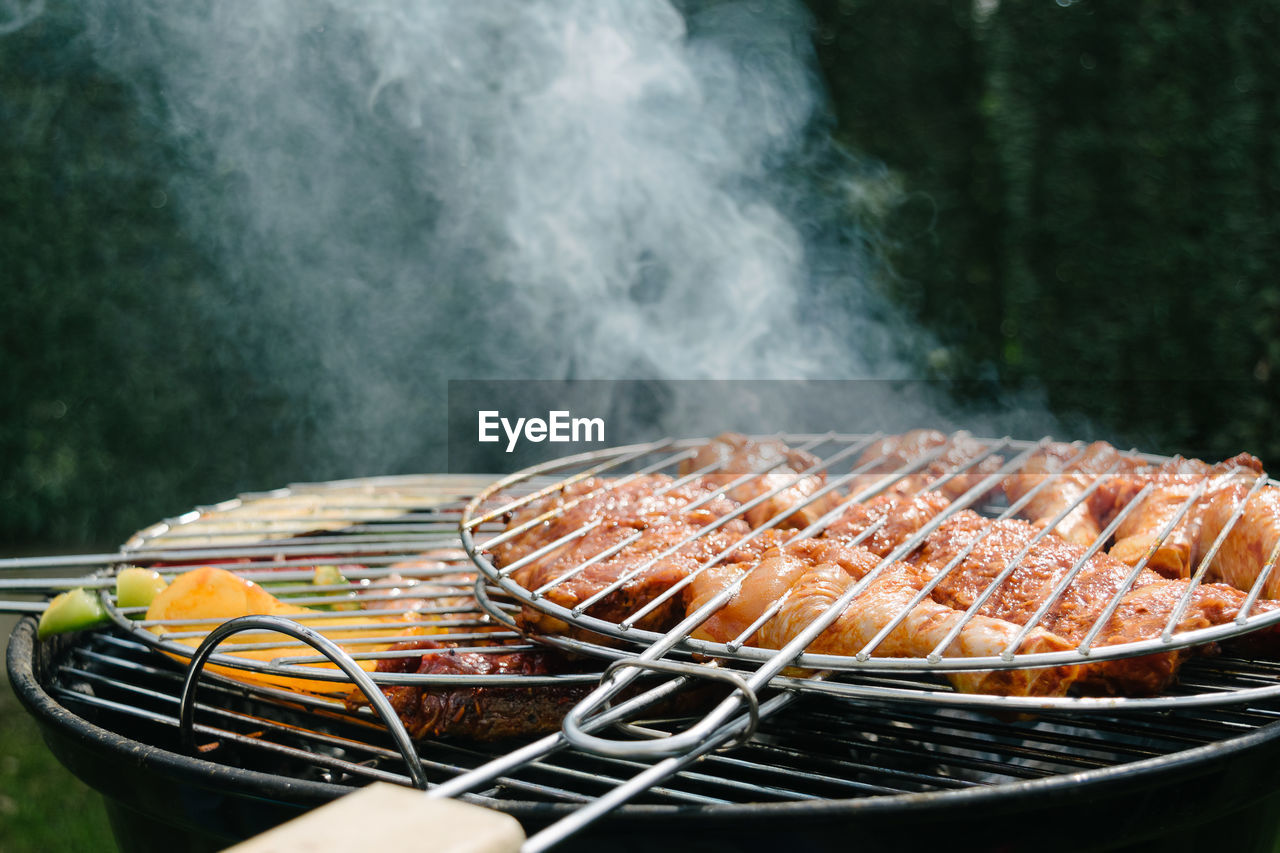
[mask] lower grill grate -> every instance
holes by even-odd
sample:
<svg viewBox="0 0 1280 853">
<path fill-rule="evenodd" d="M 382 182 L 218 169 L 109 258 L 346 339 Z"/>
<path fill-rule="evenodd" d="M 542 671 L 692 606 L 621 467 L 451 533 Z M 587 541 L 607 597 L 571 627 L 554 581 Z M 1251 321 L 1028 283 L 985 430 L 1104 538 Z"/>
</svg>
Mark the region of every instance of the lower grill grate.
<svg viewBox="0 0 1280 853">
<path fill-rule="evenodd" d="M 323 605 L 335 595 L 394 604 L 393 585 L 410 584 L 437 639 L 482 653 L 528 647 L 510 628 L 516 605 L 489 587 L 473 591 L 471 566 L 456 546 L 464 489 L 443 489 L 430 478 L 389 501 L 381 485 L 298 488 L 185 516 L 141 534 L 122 553 L 74 563 L 100 573 L 89 579 L 112 608 L 115 628 L 37 642 L 29 620 L 17 632 L 18 687 L 24 663 L 67 727 L 96 726 L 127 740 L 106 765 L 158 748 L 198 785 L 242 785 L 299 810 L 377 780 L 411 786 L 422 772 L 437 795 L 459 795 L 517 815 L 531 832 L 586 812 L 662 763 L 662 758 L 581 751 L 563 738 L 536 757 L 492 775 L 470 772 L 518 752 L 522 740 L 480 744 L 447 736 L 418 740 L 414 768 L 369 707 L 347 707 L 340 690 L 327 699 L 203 674 L 196 698 L 193 753 L 186 752 L 178 713 L 186 667 L 156 650 L 189 654 L 193 648 L 158 643 L 140 609 L 118 608 L 110 593 L 110 568 L 127 563 L 154 564 L 172 575 L 208 561 L 264 583 L 294 603 Z M 934 673 L 907 670 L 836 671 L 812 680 L 777 676 L 759 691 L 761 704 L 789 699 L 785 713 L 765 714 L 748 742 L 700 755 L 648 785 L 594 828 L 579 827 L 570 847 L 597 851 L 602 833 L 616 849 L 652 849 L 654 838 L 676 824 L 688 850 L 714 830 L 716 850 L 736 831 L 746 850 L 761 846 L 753 828 L 776 818 L 787 839 L 823 824 L 845 839 L 849 815 L 912 816 L 950 814 L 953 821 L 989 819 L 969 805 L 1019 813 L 1029 837 L 1040 837 L 1035 814 L 1048 788 L 1077 805 L 1118 784 L 1137 796 L 1179 783 L 1167 768 L 1192 765 L 1199 774 L 1219 773 L 1229 755 L 1252 767 L 1248 797 L 1280 790 L 1272 771 L 1280 726 L 1280 665 L 1221 657 L 1190 661 L 1174 691 L 1206 702 L 1107 705 L 1105 699 L 1070 710 L 973 705 Z M 707 681 L 708 701 L 679 718 L 628 722 L 661 732 L 686 733 L 729 691 L 721 682 Z M 280 656 L 259 670 L 287 676 L 323 660 L 298 643 L 271 643 Z M 426 689 L 497 683 L 450 676 L 377 673 L 383 685 L 411 683 Z M 594 685 L 596 674 L 511 677 L 510 686 Z M 317 567 L 335 563 L 361 590 L 314 584 Z M 865 849 L 904 849 L 899 827 L 886 830 L 887 847 L 871 844 L 877 830 L 863 822 L 857 828 Z M 1079 849 L 1075 826 L 1040 846 L 1045 851 Z M 204 635 L 207 626 L 165 622 L 165 639 Z M 955 836 L 947 827 L 918 835 L 908 847 Z M 1204 811 L 1234 807 L 1238 796 L 1199 803 Z M 502 530 L 502 520 L 491 519 L 473 529 L 489 537 Z M 752 662 L 738 660 L 723 665 L 749 676 Z M 354 658 L 389 657 L 401 652 L 354 651 Z"/>
<path fill-rule="evenodd" d="M 637 800 L 644 805 L 701 806 L 944 793 L 972 787 L 1001 785 L 1123 765 L 1229 739 L 1280 720 L 1280 707 L 1274 704 L 1109 716 L 1097 714 L 1084 717 L 1047 713 L 1033 719 L 1007 720 L 976 712 L 925 705 L 883 704 L 804 696 L 785 713 L 765 720 L 753 741 L 708 757 Z M 338 701 L 292 695 L 285 699 L 219 679 L 209 679 L 201 689 L 196 715 L 198 759 L 285 778 L 354 787 L 376 780 L 412 784 L 397 750 L 367 709 L 351 712 Z M 95 633 L 68 649 L 51 669 L 46 689 L 55 700 L 85 720 L 124 736 L 178 752 L 178 705 L 183 669 L 134 640 L 111 633 Z M 566 748 L 500 779 L 480 797 L 494 801 L 584 802 L 632 776 L 644 761 L 597 756 Z M 511 749 L 511 743 L 482 746 L 443 739 L 419 743 L 419 756 L 433 784 L 457 775 Z"/>
</svg>

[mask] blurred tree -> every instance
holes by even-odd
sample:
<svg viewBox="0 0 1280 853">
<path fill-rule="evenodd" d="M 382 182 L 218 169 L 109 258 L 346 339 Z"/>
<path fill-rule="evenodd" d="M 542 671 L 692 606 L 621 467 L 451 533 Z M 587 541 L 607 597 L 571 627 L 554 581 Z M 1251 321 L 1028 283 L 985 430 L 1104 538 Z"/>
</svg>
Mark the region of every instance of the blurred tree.
<svg viewBox="0 0 1280 853">
<path fill-rule="evenodd" d="M 1053 408 L 1085 416 L 1091 430 L 1160 451 L 1224 457 L 1244 448 L 1280 460 L 1280 434 L 1271 427 L 1280 409 L 1280 240 L 1280 0 L 1100 3 L 1092 0 L 808 0 L 815 16 L 814 38 L 841 140 L 886 164 L 902 192 L 882 225 L 892 272 L 879 285 L 938 338 L 921 363 L 933 377 L 999 379 L 1015 387 L 1044 383 Z M 305 305 L 289 305 L 270 323 L 253 312 L 275 306 L 270 269 L 259 280 L 207 257 L 177 221 L 173 178 L 199 150 L 175 151 L 134 100 L 147 81 L 128 87 L 95 63 L 76 4 L 53 3 L 31 24 L 0 39 L 0 295 L 0 460 L 0 543 L 105 543 L 191 504 L 294 479 L 358 473 L 356 464 L 314 451 L 331 437 L 342 395 L 328 395 L 330 409 L 300 410 L 255 360 L 300 322 L 327 319 Z M 464 347 L 471 336 L 464 288 L 448 346 Z M 203 186 L 212 197 L 235 197 L 234 174 L 218 175 L 228 186 Z M 384 364 L 388 371 L 414 354 L 396 352 Z M 228 326 L 202 335 L 214 314 Z"/>
<path fill-rule="evenodd" d="M 1242 448 L 1280 459 L 1280 437 L 1270 427 L 1279 402 L 1271 375 L 1278 351 L 1277 219 L 1280 58 L 1274 49 L 1280 5 L 1271 0 L 1238 3 L 991 0 L 894 4 L 862 0 L 813 0 L 820 53 L 847 140 L 882 158 L 901 175 L 905 192 L 894 229 L 895 278 L 888 286 L 947 346 L 927 363 L 938 376 L 982 376 L 992 371 L 1010 385 L 1044 383 L 1055 409 L 1083 413 L 1103 431 L 1129 436 L 1152 449 L 1227 456 Z"/>
<path fill-rule="evenodd" d="M 1089 386 L 1073 383 L 1054 402 L 1088 409 L 1105 419 L 1124 421 L 1164 447 L 1226 455 L 1244 445 L 1274 458 L 1280 445 L 1257 426 L 1255 406 L 1269 394 L 1267 336 L 1259 320 L 1276 287 L 1276 112 L 1275 3 L 1082 3 L 1003 3 L 989 21 L 988 122 L 1004 131 L 994 138 L 1007 188 L 1004 205 L 1010 221 L 1000 238 L 1007 271 L 1003 312 L 1008 352 L 1003 365 L 1009 376 L 1046 379 L 1084 376 L 1114 381 L 1097 400 Z"/>
<path fill-rule="evenodd" d="M 0 40 L 0 204 L 7 214 L 0 218 L 0 351 L 3 355 L 0 390 L 0 460 L 0 543 L 58 543 L 63 547 L 119 540 L 139 527 L 189 507 L 194 499 L 219 500 L 250 483 L 273 485 L 294 458 L 289 440 L 261 442 L 260 437 L 299 429 L 279 400 L 225 343 L 201 337 L 207 305 L 220 299 L 217 274 L 185 238 L 168 203 L 166 179 L 176 156 L 138 117 L 126 86 L 104 74 L 94 63 L 75 4 L 53 4 L 32 24 Z"/>
<path fill-rule="evenodd" d="M 935 331 L 943 348 L 924 354 L 935 371 L 944 376 L 999 355 L 990 343 L 1000 340 L 1000 248 L 993 236 L 1002 229 L 1001 178 L 981 108 L 985 84 L 983 59 L 970 3 L 959 0 L 889 3 L 878 0 L 810 0 L 817 20 L 815 42 L 838 120 L 838 135 L 851 147 L 885 162 L 899 177 L 901 198 L 883 226 L 894 273 L 882 284 L 894 300 Z M 963 310 L 956 311 L 955 298 L 964 300 Z"/>
</svg>

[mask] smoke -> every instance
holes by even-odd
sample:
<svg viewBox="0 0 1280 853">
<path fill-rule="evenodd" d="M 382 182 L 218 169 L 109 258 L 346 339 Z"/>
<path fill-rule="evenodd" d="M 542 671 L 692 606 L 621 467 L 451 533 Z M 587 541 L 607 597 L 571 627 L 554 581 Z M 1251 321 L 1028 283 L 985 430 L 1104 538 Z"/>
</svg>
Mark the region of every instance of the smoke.
<svg viewBox="0 0 1280 853">
<path fill-rule="evenodd" d="M 336 0 L 303 2 L 92 0 L 86 33 L 99 63 L 134 86 L 143 117 L 181 151 L 182 165 L 169 179 L 165 197 L 219 268 L 218 291 L 205 301 L 217 358 L 234 360 L 305 413 L 326 453 L 342 458 L 353 473 L 440 466 L 446 380 L 470 378 L 898 378 L 910 372 L 900 354 L 914 342 L 872 287 L 877 206 L 893 195 L 886 172 L 832 145 L 826 99 L 811 56 L 809 13 L 797 2 L 714 2 L 675 7 L 664 0 L 493 0 L 477 3 Z"/>
<path fill-rule="evenodd" d="M 39 17 L 44 10 L 44 0 L 0 0 L 0 36 L 15 32 L 24 27 L 32 21 Z"/>
</svg>

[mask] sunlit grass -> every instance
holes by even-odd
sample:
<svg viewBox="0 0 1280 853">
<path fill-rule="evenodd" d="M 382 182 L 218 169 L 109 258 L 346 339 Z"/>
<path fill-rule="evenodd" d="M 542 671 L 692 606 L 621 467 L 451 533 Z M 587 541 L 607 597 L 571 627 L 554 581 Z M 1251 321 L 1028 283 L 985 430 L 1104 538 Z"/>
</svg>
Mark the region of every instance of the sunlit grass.
<svg viewBox="0 0 1280 853">
<path fill-rule="evenodd" d="M 112 851 L 116 849 L 101 796 L 81 782 L 58 763 L 41 738 L 36 723 L 20 704 L 6 681 L 0 678 L 0 850 L 4 853 L 47 853 Z"/>
</svg>

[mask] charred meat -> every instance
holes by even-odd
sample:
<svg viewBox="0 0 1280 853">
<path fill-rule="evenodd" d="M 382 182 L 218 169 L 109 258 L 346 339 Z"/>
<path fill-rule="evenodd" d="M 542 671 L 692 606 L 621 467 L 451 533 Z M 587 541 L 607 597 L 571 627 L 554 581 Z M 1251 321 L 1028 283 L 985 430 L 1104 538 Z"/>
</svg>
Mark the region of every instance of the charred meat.
<svg viewBox="0 0 1280 853">
<path fill-rule="evenodd" d="M 542 734 L 559 728 L 565 714 L 590 691 L 591 683 L 570 683 L 563 686 L 447 686 L 393 685 L 382 688 L 412 738 L 418 739 L 450 736 L 479 741 L 492 741 L 518 736 Z M 497 676 L 502 675 L 551 675 L 586 671 L 581 663 L 549 649 L 478 652 L 462 652 L 428 640 L 397 646 L 397 650 L 424 651 L 423 655 L 379 659 L 376 671 L 433 675 Z M 366 703 L 357 692 L 347 700 L 352 708 Z"/>
</svg>

